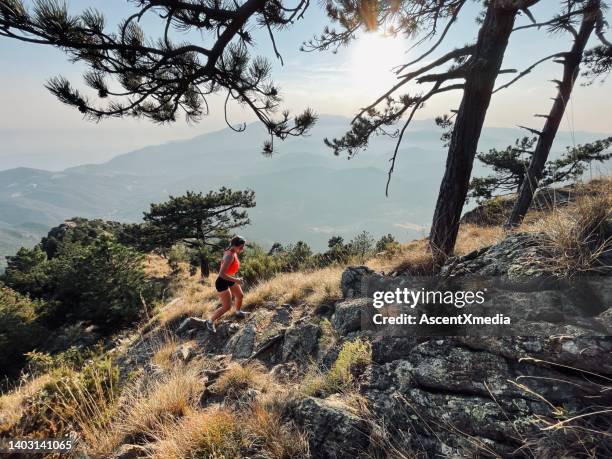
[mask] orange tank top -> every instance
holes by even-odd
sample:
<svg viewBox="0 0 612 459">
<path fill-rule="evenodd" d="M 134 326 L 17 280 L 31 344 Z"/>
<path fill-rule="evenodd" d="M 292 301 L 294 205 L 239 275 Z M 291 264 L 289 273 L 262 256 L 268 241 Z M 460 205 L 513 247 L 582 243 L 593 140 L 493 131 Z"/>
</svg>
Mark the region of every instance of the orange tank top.
<svg viewBox="0 0 612 459">
<path fill-rule="evenodd" d="M 240 266 L 240 263 L 237 254 L 233 253 L 232 253 L 233 257 L 232 263 L 230 265 L 227 269 L 225 273 L 226 274 L 231 276 L 232 275 L 236 274 Z"/>
</svg>

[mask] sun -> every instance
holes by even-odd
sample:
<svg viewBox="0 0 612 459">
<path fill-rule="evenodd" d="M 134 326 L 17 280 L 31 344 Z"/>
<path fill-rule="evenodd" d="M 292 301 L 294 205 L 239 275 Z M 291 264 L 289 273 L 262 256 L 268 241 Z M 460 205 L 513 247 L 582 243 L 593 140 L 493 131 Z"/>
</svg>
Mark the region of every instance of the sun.
<svg viewBox="0 0 612 459">
<path fill-rule="evenodd" d="M 397 82 L 397 76 L 393 73 L 392 69 L 406 61 L 407 39 L 400 36 L 390 36 L 374 32 L 362 34 L 354 44 L 350 60 L 350 84 L 362 92 L 368 93 L 376 93 L 387 88 Z"/>
</svg>

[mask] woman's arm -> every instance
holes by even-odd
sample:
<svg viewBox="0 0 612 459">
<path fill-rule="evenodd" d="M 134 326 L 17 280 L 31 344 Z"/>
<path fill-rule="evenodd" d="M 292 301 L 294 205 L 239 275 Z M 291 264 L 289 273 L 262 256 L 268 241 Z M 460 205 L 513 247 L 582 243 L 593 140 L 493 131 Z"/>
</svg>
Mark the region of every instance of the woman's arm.
<svg viewBox="0 0 612 459">
<path fill-rule="evenodd" d="M 233 255 L 227 254 L 225 254 L 223 258 L 221 268 L 220 267 L 219 277 L 229 281 L 234 282 L 240 283 L 240 279 L 227 274 L 226 272 L 228 268 L 229 268 L 233 261 Z"/>
</svg>

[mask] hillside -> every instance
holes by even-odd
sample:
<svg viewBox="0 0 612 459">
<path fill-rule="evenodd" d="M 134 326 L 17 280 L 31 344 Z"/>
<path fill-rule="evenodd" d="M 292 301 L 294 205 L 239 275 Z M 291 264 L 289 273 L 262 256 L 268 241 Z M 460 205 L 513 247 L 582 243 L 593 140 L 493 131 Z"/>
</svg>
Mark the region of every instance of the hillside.
<svg viewBox="0 0 612 459">
<path fill-rule="evenodd" d="M 610 242 L 612 235 L 612 198 L 609 179 L 574 190 L 575 198 L 567 205 L 530 213 L 524 225 L 508 235 L 495 226 L 462 225 L 456 255 L 441 270 L 443 277 L 460 285 L 487 286 L 488 305 L 516 319 L 514 334 L 470 333 L 453 327 L 436 334 L 392 333 L 393 328 L 375 330 L 363 325 L 370 307 L 363 286 L 384 286 L 387 292 L 403 286 L 416 291 L 422 287 L 429 264 L 425 240 L 418 240 L 368 259 L 364 266 L 332 266 L 322 269 L 284 273 L 247 287 L 244 306 L 252 314 L 242 321 L 227 315 L 213 334 L 192 318 L 208 314 L 216 307 L 216 294 L 210 281 L 200 282 L 183 268 L 171 275 L 164 260 L 150 257 L 146 264 L 149 276 L 170 280 L 165 301 L 156 306 L 136 329 L 116 336 L 106 344 L 101 356 L 76 369 L 59 360 L 56 368 L 29 379 L 15 391 L 0 397 L 0 434 L 49 436 L 75 430 L 79 450 L 93 457 L 214 458 L 267 457 L 271 458 L 556 457 L 609 457 L 612 453 L 611 431 L 612 331 Z"/>
<path fill-rule="evenodd" d="M 252 187 L 256 193 L 257 203 L 250 226 L 243 231 L 247 237 L 269 245 L 276 241 L 285 242 L 304 240 L 317 250 L 323 249 L 330 235 L 337 234 L 350 239 L 357 231 L 366 230 L 378 237 L 391 231 L 404 241 L 421 236 L 429 224 L 446 156 L 439 140 L 440 131 L 431 120 L 415 122 L 408 132 L 399 156 L 389 198 L 384 195 L 388 160 L 394 146 L 393 139 L 381 137 L 375 139 L 367 151 L 350 160 L 334 157 L 323 144 L 322 138 L 342 135 L 350 120 L 342 117 L 323 116 L 308 137 L 292 139 L 278 145 L 278 153 L 272 158 L 265 158 L 259 153 L 265 134 L 258 124 L 249 125 L 245 133 L 235 134 L 226 129 L 186 140 L 146 148 L 119 156 L 103 164 L 81 166 L 58 172 L 21 168 L 0 171 L 0 227 L 15 231 L 9 238 L 2 237 L 0 261 L 14 252 L 14 246 L 30 244 L 32 234 L 40 238 L 51 227 L 75 216 L 137 222 L 150 203 L 164 201 L 169 194 L 180 195 L 187 190 L 206 191 L 225 185 L 237 189 Z M 479 143 L 482 150 L 508 145 L 524 133 L 518 129 L 486 128 Z M 559 132 L 554 151 L 562 151 L 564 146 L 600 138 L 604 134 Z M 18 227 L 25 224 L 30 225 L 28 232 Z M 482 172 L 477 164 L 475 174 Z"/>
</svg>

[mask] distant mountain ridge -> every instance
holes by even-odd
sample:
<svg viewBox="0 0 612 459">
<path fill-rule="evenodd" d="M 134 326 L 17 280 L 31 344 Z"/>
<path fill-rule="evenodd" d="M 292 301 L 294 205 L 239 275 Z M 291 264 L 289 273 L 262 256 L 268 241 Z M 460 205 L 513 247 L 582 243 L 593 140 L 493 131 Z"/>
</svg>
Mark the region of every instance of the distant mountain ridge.
<svg viewBox="0 0 612 459">
<path fill-rule="evenodd" d="M 250 238 L 266 244 L 304 240 L 316 249 L 323 249 L 330 235 L 339 234 L 349 238 L 361 230 L 368 230 L 376 236 L 390 232 L 403 241 L 423 234 L 430 221 L 447 153 L 440 143 L 440 131 L 431 120 L 415 122 L 407 133 L 398 158 L 388 199 L 384 195 L 389 158 L 395 145 L 395 139 L 384 137 L 374 138 L 368 149 L 349 161 L 334 156 L 322 141 L 324 137 L 339 137 L 347 130 L 350 119 L 338 116 L 322 116 L 309 136 L 276 143 L 277 151 L 271 159 L 260 154 L 262 145 L 267 136 L 262 126 L 256 123 L 249 125 L 245 132 L 238 134 L 226 129 L 184 140 L 144 148 L 118 156 L 105 163 L 73 167 L 60 172 L 23 168 L 0 171 L 0 257 L 12 254 L 20 244 L 29 245 L 48 228 L 74 216 L 137 222 L 150 203 L 164 201 L 170 194 L 178 195 L 190 190 L 206 192 L 224 185 L 235 189 L 252 188 L 256 193 L 257 207 L 250 211 L 252 225 L 241 232 Z M 507 146 L 525 132 L 518 129 L 486 128 L 481 136 L 480 151 Z M 559 132 L 554 151 L 563 151 L 565 146 L 594 140 L 606 134 Z M 483 173 L 481 167 L 476 163 L 475 174 Z"/>
</svg>

